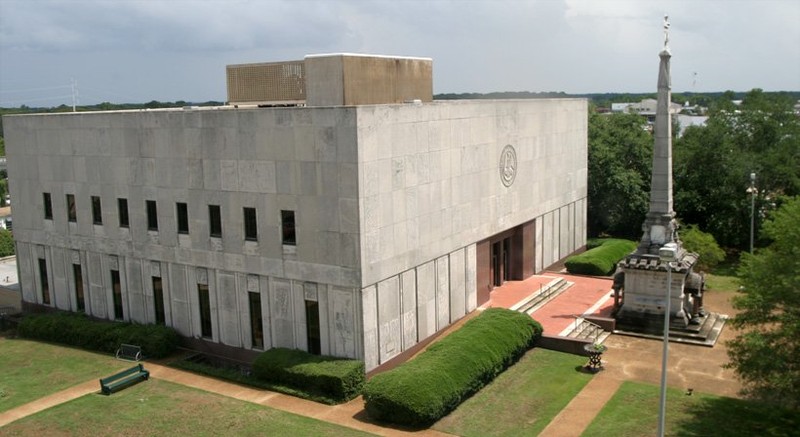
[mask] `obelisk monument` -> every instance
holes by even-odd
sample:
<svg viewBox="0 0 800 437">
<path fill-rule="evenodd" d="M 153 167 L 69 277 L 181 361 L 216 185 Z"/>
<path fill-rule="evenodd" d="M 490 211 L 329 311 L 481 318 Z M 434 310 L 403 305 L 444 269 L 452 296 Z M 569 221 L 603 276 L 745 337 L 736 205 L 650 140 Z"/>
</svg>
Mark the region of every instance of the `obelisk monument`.
<svg viewBox="0 0 800 437">
<path fill-rule="evenodd" d="M 643 331 L 654 331 L 663 326 L 664 314 L 667 306 L 666 299 L 670 298 L 671 325 L 678 329 L 687 327 L 692 318 L 697 323 L 701 310 L 694 300 L 702 295 L 702 278 L 692 271 L 697 261 L 697 255 L 684 250 L 678 236 L 673 204 L 672 181 L 672 122 L 670 110 L 671 96 L 669 33 L 669 22 L 665 16 L 664 25 L 664 46 L 660 53 L 657 106 L 654 128 L 654 144 L 649 209 L 642 227 L 643 234 L 636 251 L 618 264 L 618 272 L 615 278 L 615 293 L 616 313 L 618 324 Z M 675 255 L 669 262 L 659 257 L 659 251 L 668 244 Z M 672 269 L 672 275 L 667 275 L 667 269 Z M 667 277 L 673 279 L 669 287 Z"/>
</svg>

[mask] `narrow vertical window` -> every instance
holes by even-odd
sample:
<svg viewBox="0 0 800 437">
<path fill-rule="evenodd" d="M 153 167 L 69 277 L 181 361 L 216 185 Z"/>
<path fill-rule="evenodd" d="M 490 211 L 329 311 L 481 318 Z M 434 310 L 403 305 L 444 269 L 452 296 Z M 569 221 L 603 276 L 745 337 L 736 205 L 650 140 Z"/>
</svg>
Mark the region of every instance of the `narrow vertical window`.
<svg viewBox="0 0 800 437">
<path fill-rule="evenodd" d="M 252 347 L 258 349 L 264 349 L 263 324 L 261 306 L 261 298 L 260 293 L 254 292 L 248 292 L 251 332 Z"/>
<path fill-rule="evenodd" d="M 157 324 L 165 325 L 165 308 L 163 294 L 162 281 L 162 277 L 152 277 L 153 294 L 155 313 L 155 320 Z"/>
<path fill-rule="evenodd" d="M 50 301 L 49 284 L 47 270 L 47 264 L 46 259 L 42 258 L 38 258 L 39 267 L 40 281 L 42 297 L 42 302 L 46 305 L 50 305 Z"/>
<path fill-rule="evenodd" d="M 111 270 L 112 292 L 114 311 L 114 318 L 121 321 L 124 317 L 121 288 L 120 274 L 118 270 Z"/>
<path fill-rule="evenodd" d="M 68 219 L 69 222 L 77 222 L 77 217 L 75 200 L 75 196 L 72 194 L 67 194 L 66 199 Z"/>
<path fill-rule="evenodd" d="M 188 234 L 189 230 L 188 207 L 186 203 L 179 202 L 176 203 L 177 221 L 177 230 L 179 234 Z"/>
<path fill-rule="evenodd" d="M 75 290 L 76 302 L 78 311 L 85 311 L 84 287 L 83 282 L 81 264 L 73 264 L 73 273 Z"/>
<path fill-rule="evenodd" d="M 221 237 L 222 235 L 221 213 L 219 205 L 209 205 L 209 231 L 211 237 Z"/>
<path fill-rule="evenodd" d="M 294 211 L 282 210 L 281 212 L 282 234 L 282 243 L 285 245 L 296 245 L 295 222 L 295 218 Z"/>
<path fill-rule="evenodd" d="M 212 332 L 211 313 L 209 292 L 208 285 L 198 284 L 198 294 L 201 328 L 201 333 L 202 337 L 211 338 L 212 336 Z"/>
<path fill-rule="evenodd" d="M 321 344 L 319 308 L 318 302 L 314 301 L 306 300 L 305 303 L 307 330 L 307 336 L 308 352 L 317 355 L 321 354 Z"/>
<path fill-rule="evenodd" d="M 245 240 L 252 241 L 257 241 L 258 237 L 257 226 L 257 222 L 256 209 L 249 207 L 243 207 L 244 219 L 244 224 Z"/>
<path fill-rule="evenodd" d="M 52 220 L 53 219 L 52 210 L 52 205 L 51 194 L 49 193 L 43 193 L 44 219 L 48 220 Z"/>
<path fill-rule="evenodd" d="M 154 231 L 158 231 L 157 205 L 155 200 L 146 200 L 146 204 L 147 222 L 148 230 Z"/>
<path fill-rule="evenodd" d="M 119 224 L 120 228 L 129 228 L 129 223 L 128 204 L 126 198 L 118 198 L 118 208 Z"/>
<path fill-rule="evenodd" d="M 102 216 L 101 201 L 99 196 L 91 196 L 92 214 L 93 219 L 93 223 L 97 225 L 102 225 Z"/>
</svg>

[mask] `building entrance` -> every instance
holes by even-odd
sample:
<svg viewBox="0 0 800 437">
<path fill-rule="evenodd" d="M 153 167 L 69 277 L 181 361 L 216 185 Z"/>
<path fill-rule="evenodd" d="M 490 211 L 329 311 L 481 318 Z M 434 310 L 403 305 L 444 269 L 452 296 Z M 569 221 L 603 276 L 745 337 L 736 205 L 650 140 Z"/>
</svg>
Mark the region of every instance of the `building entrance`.
<svg viewBox="0 0 800 437">
<path fill-rule="evenodd" d="M 489 294 L 493 288 L 501 286 L 504 282 L 512 280 L 522 280 L 534 273 L 534 222 L 532 221 L 497 234 L 490 238 L 477 243 L 476 249 L 477 275 L 477 290 L 478 306 L 489 300 Z"/>
</svg>

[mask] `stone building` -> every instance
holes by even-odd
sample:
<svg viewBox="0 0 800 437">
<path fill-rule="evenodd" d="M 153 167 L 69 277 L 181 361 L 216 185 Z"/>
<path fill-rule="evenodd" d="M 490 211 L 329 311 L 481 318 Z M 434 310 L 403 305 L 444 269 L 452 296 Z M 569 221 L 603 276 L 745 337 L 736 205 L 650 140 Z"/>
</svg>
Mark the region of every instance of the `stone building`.
<svg viewBox="0 0 800 437">
<path fill-rule="evenodd" d="M 432 101 L 432 60 L 339 54 L 307 56 L 303 61 L 228 66 L 229 106 L 5 116 L 4 124 L 10 183 L 15 201 L 15 234 L 20 284 L 25 305 L 83 312 L 104 319 L 166 324 L 175 328 L 192 347 L 228 356 L 280 346 L 364 360 L 370 370 L 408 350 L 485 303 L 493 286 L 539 272 L 585 244 L 587 177 L 587 103 L 581 99 Z"/>
</svg>

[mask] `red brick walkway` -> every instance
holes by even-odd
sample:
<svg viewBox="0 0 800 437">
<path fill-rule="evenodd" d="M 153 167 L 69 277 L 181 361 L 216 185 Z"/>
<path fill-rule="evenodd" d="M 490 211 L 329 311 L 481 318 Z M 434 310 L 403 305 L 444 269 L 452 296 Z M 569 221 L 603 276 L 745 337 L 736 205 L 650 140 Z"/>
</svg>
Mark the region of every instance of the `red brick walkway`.
<svg viewBox="0 0 800 437">
<path fill-rule="evenodd" d="M 600 278 L 570 275 L 556 272 L 546 272 L 541 275 L 535 275 L 523 281 L 510 281 L 492 291 L 490 295 L 490 300 L 483 307 L 498 307 L 509 308 L 534 293 L 553 280 L 560 277 L 575 284 L 534 313 L 532 317 L 542 324 L 545 333 L 549 335 L 558 335 L 576 321 L 574 316 L 580 316 L 586 313 L 605 317 L 609 317 L 613 304 L 613 298 L 610 298 L 612 282 L 610 278 Z"/>
</svg>

